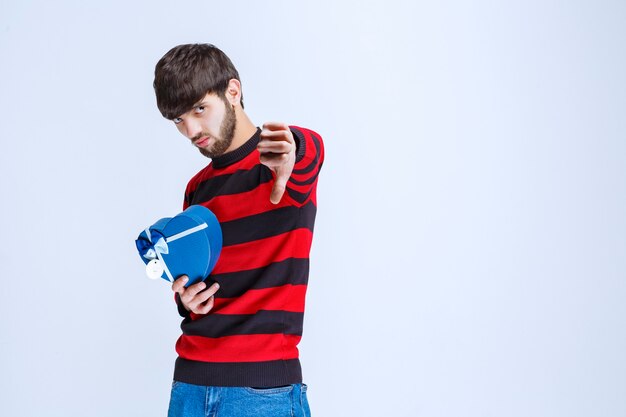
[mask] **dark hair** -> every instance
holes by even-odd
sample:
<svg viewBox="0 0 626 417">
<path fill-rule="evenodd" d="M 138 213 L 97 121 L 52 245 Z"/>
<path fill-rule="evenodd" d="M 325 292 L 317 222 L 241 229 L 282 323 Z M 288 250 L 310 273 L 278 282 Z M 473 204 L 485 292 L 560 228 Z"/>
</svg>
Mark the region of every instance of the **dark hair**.
<svg viewBox="0 0 626 417">
<path fill-rule="evenodd" d="M 238 72 L 228 57 L 219 49 L 211 44 L 182 44 L 171 49 L 156 63 L 153 86 L 155 91 L 158 109 L 164 117 L 171 120 L 188 111 L 208 93 L 215 93 L 225 101 L 225 91 L 230 80 L 234 78 L 240 81 Z M 243 109 L 243 92 L 241 98 L 241 105 Z"/>
</svg>

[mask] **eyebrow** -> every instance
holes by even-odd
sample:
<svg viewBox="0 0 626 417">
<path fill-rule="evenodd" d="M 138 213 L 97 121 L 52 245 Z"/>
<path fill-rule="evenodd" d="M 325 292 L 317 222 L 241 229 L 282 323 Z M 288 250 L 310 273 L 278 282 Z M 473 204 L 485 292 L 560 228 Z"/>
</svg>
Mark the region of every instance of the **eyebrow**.
<svg viewBox="0 0 626 417">
<path fill-rule="evenodd" d="M 193 110 L 194 108 L 199 106 L 201 105 L 208 106 L 206 100 L 202 100 L 199 102 L 194 104 L 190 110 L 189 111 Z M 173 120 L 178 118 L 181 116 L 177 116 L 172 119 L 169 120 Z"/>
</svg>

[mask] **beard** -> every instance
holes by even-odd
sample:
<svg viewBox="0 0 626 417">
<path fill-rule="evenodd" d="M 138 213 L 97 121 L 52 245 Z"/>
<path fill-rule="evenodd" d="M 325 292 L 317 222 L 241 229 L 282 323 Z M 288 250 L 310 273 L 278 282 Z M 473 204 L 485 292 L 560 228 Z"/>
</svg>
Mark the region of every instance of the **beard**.
<svg viewBox="0 0 626 417">
<path fill-rule="evenodd" d="M 220 127 L 219 138 L 215 138 L 215 141 L 211 147 L 207 149 L 203 148 L 199 148 L 200 153 L 206 157 L 212 159 L 221 155 L 229 148 L 232 143 L 234 137 L 236 122 L 237 121 L 235 110 L 225 101 L 225 115 Z"/>
</svg>

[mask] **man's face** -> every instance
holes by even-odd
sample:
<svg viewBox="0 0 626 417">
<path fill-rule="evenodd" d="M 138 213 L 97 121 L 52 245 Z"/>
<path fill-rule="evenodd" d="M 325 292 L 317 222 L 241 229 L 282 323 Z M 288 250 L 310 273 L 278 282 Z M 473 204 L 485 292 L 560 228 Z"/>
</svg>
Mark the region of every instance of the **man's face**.
<svg viewBox="0 0 626 417">
<path fill-rule="evenodd" d="M 214 158 L 224 153 L 232 143 L 234 135 L 236 123 L 236 115 L 234 110 L 231 105 L 227 102 L 225 97 L 221 98 L 215 93 L 208 94 L 189 111 L 173 120 L 178 130 L 185 136 L 192 141 L 192 144 L 198 148 L 201 154 L 209 158 Z"/>
</svg>

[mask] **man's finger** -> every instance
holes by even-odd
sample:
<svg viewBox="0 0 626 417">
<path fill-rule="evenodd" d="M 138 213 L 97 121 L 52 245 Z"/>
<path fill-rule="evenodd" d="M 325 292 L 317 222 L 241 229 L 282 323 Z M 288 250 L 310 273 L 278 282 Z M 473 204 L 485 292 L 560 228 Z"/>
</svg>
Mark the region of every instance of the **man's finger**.
<svg viewBox="0 0 626 417">
<path fill-rule="evenodd" d="M 273 187 L 271 193 L 270 200 L 273 204 L 277 204 L 280 202 L 285 191 L 286 185 L 288 180 L 288 176 L 282 175 L 277 176 Z"/>
<path fill-rule="evenodd" d="M 198 293 L 188 302 L 190 306 L 194 312 L 198 312 L 198 306 L 200 306 L 204 303 L 209 299 L 212 298 L 219 288 L 219 283 L 215 283 L 206 290 Z"/>
<path fill-rule="evenodd" d="M 261 141 L 257 146 L 258 151 L 261 153 L 271 152 L 272 153 L 288 153 L 292 151 L 294 145 L 289 143 L 285 141 Z"/>
<path fill-rule="evenodd" d="M 217 292 L 219 288 L 219 284 L 216 282 L 210 286 L 207 290 L 200 293 L 195 297 L 201 297 L 199 298 L 203 303 L 207 299 L 212 296 Z"/>
<path fill-rule="evenodd" d="M 206 288 L 206 284 L 202 281 L 201 281 L 186 288 L 185 292 L 181 296 L 183 300 L 184 301 L 188 303 L 193 300 L 193 299 L 199 292 L 205 288 Z"/>
<path fill-rule="evenodd" d="M 285 165 L 289 158 L 289 155 L 284 153 L 264 153 L 260 155 L 260 162 L 265 165 L 275 170 L 276 169 L 281 167 Z"/>
<path fill-rule="evenodd" d="M 272 131 L 265 129 L 261 131 L 260 137 L 259 144 L 270 142 L 278 142 L 282 141 L 287 142 L 291 144 L 295 144 L 295 141 L 290 131 L 281 130 L 279 131 Z"/>
<path fill-rule="evenodd" d="M 188 276 L 186 275 L 182 275 L 176 279 L 172 285 L 172 290 L 177 293 L 181 294 L 185 291 L 185 287 L 184 286 L 188 281 Z"/>
<path fill-rule="evenodd" d="M 285 130 L 289 131 L 289 127 L 286 123 L 276 122 L 267 122 L 263 124 L 263 129 L 267 129 L 271 131 Z"/>
<path fill-rule="evenodd" d="M 211 296 L 208 300 L 204 305 L 200 305 L 199 308 L 195 309 L 194 313 L 199 314 L 206 314 L 213 308 L 214 304 L 214 296 Z"/>
</svg>

